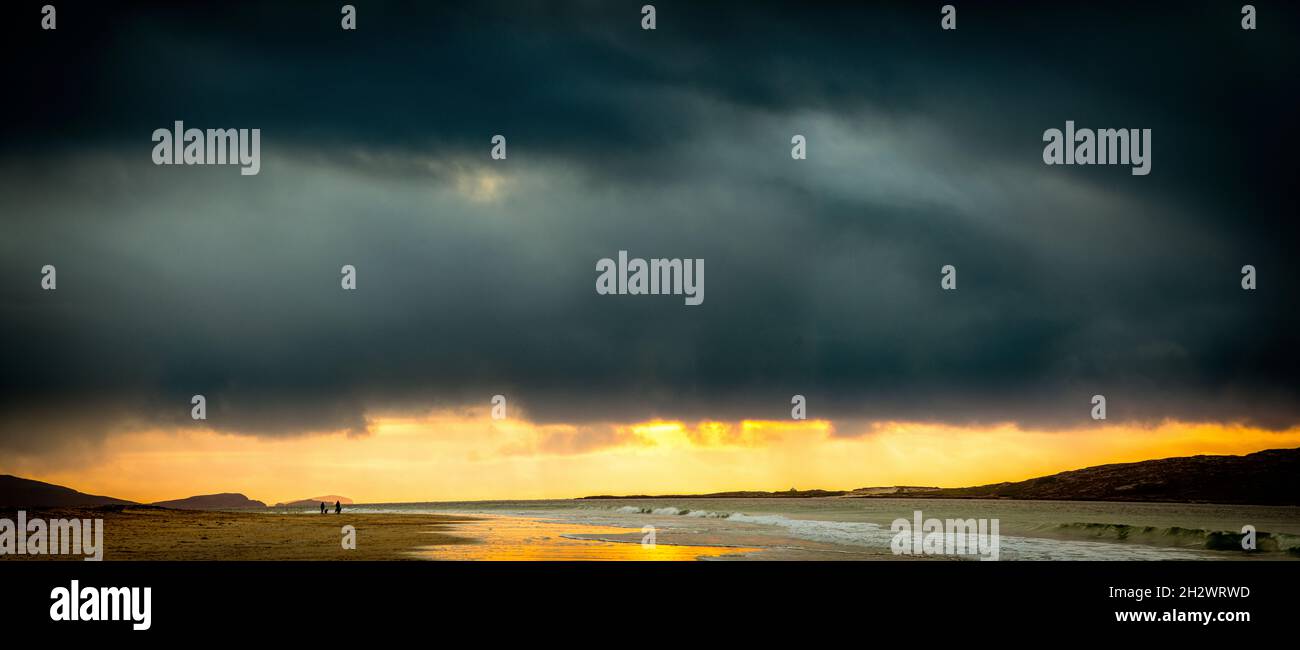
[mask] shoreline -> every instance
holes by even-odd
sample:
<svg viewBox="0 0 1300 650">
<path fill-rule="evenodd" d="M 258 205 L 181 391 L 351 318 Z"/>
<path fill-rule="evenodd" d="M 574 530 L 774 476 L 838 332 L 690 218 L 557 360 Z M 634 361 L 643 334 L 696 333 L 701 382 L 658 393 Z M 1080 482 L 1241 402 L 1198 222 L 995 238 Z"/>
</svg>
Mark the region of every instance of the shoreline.
<svg viewBox="0 0 1300 650">
<path fill-rule="evenodd" d="M 1002 540 L 1010 558 L 1187 559 L 1300 559 L 1300 510 L 1292 506 L 1185 506 L 1049 500 L 880 498 L 875 500 L 722 498 L 689 500 L 681 497 L 667 500 L 617 500 L 594 510 L 579 500 L 519 501 L 475 509 L 474 502 L 379 505 L 357 504 L 340 514 L 321 514 L 313 510 L 185 510 L 146 506 L 101 506 L 81 508 L 37 508 L 24 511 L 26 520 L 43 519 L 52 530 L 56 519 L 103 519 L 103 560 L 172 561 L 479 560 L 902 559 L 889 554 L 892 523 L 904 514 L 940 519 L 1000 520 Z M 1233 552 L 1241 543 L 1240 520 L 1258 525 L 1258 552 Z M 81 560 L 85 555 L 19 555 L 11 549 L 0 560 Z M 14 519 L 17 509 L 2 509 L 0 517 Z M 343 548 L 348 535 L 354 535 L 355 548 Z"/>
</svg>

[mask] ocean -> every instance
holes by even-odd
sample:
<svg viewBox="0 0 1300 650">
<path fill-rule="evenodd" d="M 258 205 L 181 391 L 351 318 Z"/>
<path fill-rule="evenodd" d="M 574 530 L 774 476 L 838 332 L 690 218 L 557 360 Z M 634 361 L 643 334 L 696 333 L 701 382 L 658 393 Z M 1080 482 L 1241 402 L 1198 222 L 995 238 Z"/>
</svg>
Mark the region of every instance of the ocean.
<svg viewBox="0 0 1300 650">
<path fill-rule="evenodd" d="M 420 556 L 435 559 L 475 560 L 479 559 L 812 560 L 1244 560 L 1300 558 L 1300 507 L 1196 504 L 829 497 L 815 498 L 711 499 L 707 498 L 443 502 L 351 505 L 346 511 L 474 515 L 474 521 L 452 524 L 447 532 L 475 540 L 474 544 L 425 547 Z M 964 521 L 996 524 L 996 528 L 983 530 L 985 546 L 977 545 L 974 526 L 968 536 L 959 526 Z M 1245 527 L 1254 527 L 1256 551 L 1242 551 L 1241 540 Z M 912 531 L 902 537 L 892 524 L 904 519 Z M 929 530 L 921 524 L 930 520 L 944 528 Z"/>
</svg>

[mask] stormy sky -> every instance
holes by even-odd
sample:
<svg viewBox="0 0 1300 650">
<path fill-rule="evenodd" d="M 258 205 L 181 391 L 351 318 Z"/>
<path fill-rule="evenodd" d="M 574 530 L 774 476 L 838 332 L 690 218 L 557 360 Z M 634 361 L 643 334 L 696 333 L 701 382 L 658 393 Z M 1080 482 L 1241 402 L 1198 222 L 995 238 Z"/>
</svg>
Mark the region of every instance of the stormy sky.
<svg viewBox="0 0 1300 650">
<path fill-rule="evenodd" d="M 39 30 L 39 1 L 6 8 L 0 132 L 0 453 L 38 454 L 131 428 L 190 427 L 190 395 L 208 397 L 207 428 L 264 437 L 341 431 L 364 435 L 373 416 L 483 406 L 498 392 L 535 423 L 788 418 L 791 394 L 807 395 L 810 418 L 1086 427 L 1092 394 L 1106 394 L 1110 420 L 1245 422 L 1276 429 L 1300 423 L 1295 196 L 1297 7 L 1259 2 L 1259 29 L 1240 30 L 1239 3 L 1095 4 L 1067 8 L 958 2 L 958 31 L 939 30 L 939 3 L 656 2 L 658 29 L 644 32 L 637 2 L 358 3 L 358 31 L 341 31 L 338 3 L 58 3 L 58 30 Z M 633 256 L 705 259 L 705 303 L 687 307 L 679 296 L 597 296 L 595 262 L 625 249 Z M 180 119 L 190 128 L 261 128 L 261 174 L 246 177 L 230 166 L 154 166 L 151 133 Z M 1081 127 L 1152 129 L 1152 172 L 1143 178 L 1123 166 L 1044 166 L 1042 133 L 1069 120 Z M 940 267 L 958 268 L 958 291 L 940 290 Z M 808 137 L 808 160 L 791 160 L 791 135 Z M 356 266 L 358 290 L 340 290 L 340 266 Z M 507 136 L 508 160 L 490 160 L 492 135 Z M 57 266 L 58 290 L 41 291 L 40 268 Z M 1258 290 L 1240 289 L 1242 265 L 1258 268 Z"/>
</svg>

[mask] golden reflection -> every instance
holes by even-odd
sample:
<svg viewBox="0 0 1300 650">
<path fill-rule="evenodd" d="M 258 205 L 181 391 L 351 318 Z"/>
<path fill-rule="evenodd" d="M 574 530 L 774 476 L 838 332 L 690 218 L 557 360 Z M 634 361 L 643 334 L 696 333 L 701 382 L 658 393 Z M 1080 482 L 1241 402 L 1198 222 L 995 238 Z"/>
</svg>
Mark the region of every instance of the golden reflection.
<svg viewBox="0 0 1300 650">
<path fill-rule="evenodd" d="M 558 523 L 514 517 L 485 517 L 476 514 L 482 519 L 454 524 L 447 531 L 451 534 L 475 539 L 475 543 L 424 547 L 416 555 L 424 559 L 447 560 L 536 561 L 602 560 L 607 561 L 689 561 L 755 553 L 762 549 L 665 544 L 658 538 L 655 544 L 642 543 L 648 532 L 627 528 L 571 523 Z"/>
</svg>

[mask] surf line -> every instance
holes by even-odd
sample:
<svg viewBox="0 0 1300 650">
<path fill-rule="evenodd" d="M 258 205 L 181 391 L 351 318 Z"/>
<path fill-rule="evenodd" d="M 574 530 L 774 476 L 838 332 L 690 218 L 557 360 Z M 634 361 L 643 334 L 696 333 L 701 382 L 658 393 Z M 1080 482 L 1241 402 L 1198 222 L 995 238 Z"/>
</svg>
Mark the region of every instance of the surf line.
<svg viewBox="0 0 1300 650">
<path fill-rule="evenodd" d="M 915 510 L 913 522 L 901 517 L 891 523 L 891 532 L 895 533 L 891 543 L 891 550 L 896 555 L 979 555 L 981 560 L 998 561 L 1000 544 L 999 519 L 923 519 L 922 511 Z"/>
</svg>

